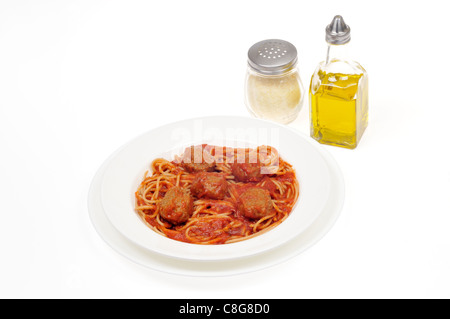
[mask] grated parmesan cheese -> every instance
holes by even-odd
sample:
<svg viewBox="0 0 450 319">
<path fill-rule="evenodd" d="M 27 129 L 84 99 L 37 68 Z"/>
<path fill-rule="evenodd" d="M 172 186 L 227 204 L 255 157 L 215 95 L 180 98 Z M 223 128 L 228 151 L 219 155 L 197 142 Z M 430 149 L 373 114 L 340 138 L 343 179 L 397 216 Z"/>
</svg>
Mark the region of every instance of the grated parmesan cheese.
<svg viewBox="0 0 450 319">
<path fill-rule="evenodd" d="M 298 72 L 294 70 L 286 74 L 278 75 L 264 75 L 249 71 L 246 82 L 246 103 L 249 110 L 253 115 L 259 118 L 275 121 L 284 124 L 291 122 L 296 118 L 302 106 L 303 94 L 303 87 Z"/>
</svg>

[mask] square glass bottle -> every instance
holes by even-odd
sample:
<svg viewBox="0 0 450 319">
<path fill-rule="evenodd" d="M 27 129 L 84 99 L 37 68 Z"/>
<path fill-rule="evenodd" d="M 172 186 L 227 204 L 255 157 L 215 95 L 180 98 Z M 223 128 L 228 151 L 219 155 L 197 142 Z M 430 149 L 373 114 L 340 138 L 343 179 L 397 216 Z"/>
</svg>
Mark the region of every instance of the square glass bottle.
<svg viewBox="0 0 450 319">
<path fill-rule="evenodd" d="M 350 29 L 341 16 L 335 16 L 332 22 L 326 29 L 326 38 L 328 46 L 326 61 L 320 63 L 316 69 L 311 79 L 309 96 L 310 102 L 311 136 L 320 143 L 353 149 L 356 148 L 368 124 L 368 75 L 364 68 L 357 62 L 348 59 L 347 52 L 350 39 Z"/>
</svg>

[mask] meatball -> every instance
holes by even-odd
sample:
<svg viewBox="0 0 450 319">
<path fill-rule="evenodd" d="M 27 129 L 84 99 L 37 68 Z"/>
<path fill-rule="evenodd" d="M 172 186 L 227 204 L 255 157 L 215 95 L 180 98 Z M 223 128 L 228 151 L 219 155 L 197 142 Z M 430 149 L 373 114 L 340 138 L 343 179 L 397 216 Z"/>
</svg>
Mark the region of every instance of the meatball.
<svg viewBox="0 0 450 319">
<path fill-rule="evenodd" d="M 228 184 L 225 176 L 219 173 L 201 172 L 202 173 L 197 173 L 192 183 L 191 189 L 191 193 L 195 196 L 199 198 L 218 199 L 223 199 L 225 196 L 228 188 Z"/>
<path fill-rule="evenodd" d="M 262 180 L 264 176 L 261 172 L 261 165 L 258 161 L 257 163 L 233 163 L 231 167 L 232 173 L 237 181 L 240 182 L 257 182 Z"/>
<path fill-rule="evenodd" d="M 239 197 L 238 204 L 238 210 L 241 214 L 250 219 L 258 219 L 262 218 L 271 214 L 274 210 L 271 197 L 269 192 L 263 188 L 255 187 L 250 187 L 243 192 Z"/>
<path fill-rule="evenodd" d="M 208 152 L 204 152 L 204 145 L 199 145 L 197 146 L 192 146 L 186 149 L 183 155 L 182 162 L 181 164 L 184 169 L 189 172 L 195 172 L 206 171 L 211 172 L 215 170 L 215 164 L 213 156 L 208 156 Z"/>
<path fill-rule="evenodd" d="M 159 212 L 161 217 L 172 224 L 176 225 L 184 223 L 189 219 L 193 212 L 194 208 L 193 199 L 187 191 L 180 187 L 171 187 L 166 193 L 164 197 L 159 204 Z"/>
</svg>

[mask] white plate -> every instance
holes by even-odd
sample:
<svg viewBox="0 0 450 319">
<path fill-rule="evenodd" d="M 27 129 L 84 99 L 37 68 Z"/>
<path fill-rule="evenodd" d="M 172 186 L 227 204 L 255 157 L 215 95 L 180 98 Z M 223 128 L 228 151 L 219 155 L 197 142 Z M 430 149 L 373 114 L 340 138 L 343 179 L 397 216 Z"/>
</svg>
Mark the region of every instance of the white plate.
<svg viewBox="0 0 450 319">
<path fill-rule="evenodd" d="M 321 214 L 310 227 L 287 243 L 271 251 L 254 256 L 228 261 L 209 262 L 182 260 L 167 257 L 150 251 L 135 244 L 122 235 L 109 221 L 103 209 L 101 199 L 101 186 L 104 172 L 109 160 L 106 161 L 98 171 L 91 184 L 88 202 L 89 215 L 94 227 L 101 238 L 115 251 L 129 260 L 144 267 L 154 270 L 177 275 L 211 277 L 236 275 L 264 269 L 286 261 L 300 254 L 318 242 L 332 227 L 339 216 L 344 200 L 344 183 L 342 175 L 334 159 L 326 152 L 322 150 L 321 152 L 328 165 L 330 171 L 332 192 Z"/>
<path fill-rule="evenodd" d="M 331 177 L 327 164 L 320 152 L 317 143 L 289 128 L 270 122 L 252 118 L 240 117 L 209 117 L 182 121 L 154 129 L 126 144 L 114 155 L 105 169 L 101 189 L 102 206 L 109 221 L 120 233 L 136 244 L 150 251 L 166 256 L 188 260 L 217 261 L 253 256 L 273 249 L 287 242 L 300 234 L 310 226 L 323 210 L 330 195 L 331 187 Z M 156 233 L 145 225 L 134 210 L 135 200 L 134 194 L 152 160 L 158 157 L 164 157 L 172 161 L 174 154 L 180 154 L 186 146 L 202 144 L 236 147 L 253 147 L 259 145 L 270 145 L 278 149 L 281 157 L 293 165 L 296 170 L 300 186 L 300 197 L 289 217 L 281 224 L 272 230 L 254 238 L 231 244 L 217 245 L 198 245 L 181 242 L 167 238 Z"/>
</svg>

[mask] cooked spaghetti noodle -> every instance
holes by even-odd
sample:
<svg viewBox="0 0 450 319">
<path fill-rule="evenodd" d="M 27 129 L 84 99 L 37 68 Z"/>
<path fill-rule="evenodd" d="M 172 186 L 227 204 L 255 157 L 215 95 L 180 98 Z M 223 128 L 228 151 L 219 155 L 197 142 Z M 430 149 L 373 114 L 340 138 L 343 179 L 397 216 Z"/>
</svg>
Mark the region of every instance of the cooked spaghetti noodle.
<svg viewBox="0 0 450 319">
<path fill-rule="evenodd" d="M 145 223 L 156 232 L 171 239 L 196 244 L 226 244 L 248 239 L 269 231 L 284 221 L 290 214 L 299 196 L 299 185 L 292 165 L 280 158 L 277 151 L 268 145 L 254 149 L 225 148 L 207 145 L 201 145 L 186 149 L 185 153 L 171 161 L 160 158 L 154 160 L 151 164 L 151 173 L 147 171 L 135 194 L 136 198 L 136 211 Z"/>
</svg>

